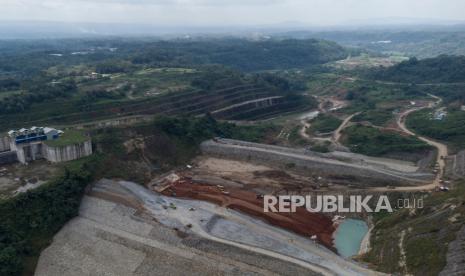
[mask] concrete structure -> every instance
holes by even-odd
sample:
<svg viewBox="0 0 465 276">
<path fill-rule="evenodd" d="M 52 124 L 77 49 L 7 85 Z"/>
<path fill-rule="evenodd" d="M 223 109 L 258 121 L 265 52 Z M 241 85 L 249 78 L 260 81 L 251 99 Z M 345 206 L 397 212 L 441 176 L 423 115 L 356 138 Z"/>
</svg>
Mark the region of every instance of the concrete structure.
<svg viewBox="0 0 465 276">
<path fill-rule="evenodd" d="M 44 156 L 48 161 L 56 163 L 57 162 L 64 162 L 79 159 L 83 157 L 88 156 L 92 154 L 92 145 L 90 139 L 82 143 L 60 147 L 54 147 L 44 144 L 43 151 Z"/>
<path fill-rule="evenodd" d="M 428 183 L 432 181 L 433 175 L 429 173 L 413 172 L 406 172 L 395 170 L 391 168 L 377 166 L 368 162 L 360 164 L 345 162 L 336 159 L 329 154 L 318 153 L 304 150 L 261 144 L 228 139 L 216 139 L 206 141 L 201 144 L 201 149 L 204 154 L 221 157 L 256 162 L 284 167 L 292 165 L 293 168 L 302 172 L 312 174 L 314 173 L 325 176 L 336 175 L 340 177 L 345 177 L 349 179 L 355 178 L 359 184 L 364 183 L 375 186 L 382 185 L 392 185 L 405 184 L 412 185 L 420 183 Z"/>
<path fill-rule="evenodd" d="M 10 141 L 9 137 L 1 137 L 0 140 L 0 152 L 10 151 Z"/>
<path fill-rule="evenodd" d="M 24 164 L 39 159 L 45 159 L 51 162 L 63 162 L 78 159 L 92 154 L 91 139 L 78 143 L 62 146 L 50 146 L 43 142 L 59 139 L 63 132 L 63 131 L 48 127 L 33 127 L 29 129 L 24 128 L 17 130 L 12 130 L 8 132 L 8 137 L 0 138 L 0 151 L 3 155 L 0 155 L 0 163 L 4 163 L 18 161 Z M 15 158 L 11 157 L 14 153 Z"/>
</svg>

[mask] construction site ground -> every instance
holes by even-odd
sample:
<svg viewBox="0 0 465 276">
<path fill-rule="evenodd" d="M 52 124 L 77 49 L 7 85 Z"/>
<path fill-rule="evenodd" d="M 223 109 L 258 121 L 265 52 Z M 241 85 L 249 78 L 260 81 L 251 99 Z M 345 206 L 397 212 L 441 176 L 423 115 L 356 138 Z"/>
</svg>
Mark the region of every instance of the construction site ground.
<svg viewBox="0 0 465 276">
<path fill-rule="evenodd" d="M 0 198 L 4 198 L 16 195 L 17 194 L 38 187 L 47 182 L 50 178 L 54 176 L 56 171 L 58 170 L 58 166 L 51 165 L 49 162 L 42 160 L 38 160 L 27 165 L 17 163 L 2 165 L 0 165 Z"/>
<path fill-rule="evenodd" d="M 331 180 L 317 175 L 313 176 L 303 175 L 291 170 L 284 170 L 280 167 L 273 167 L 250 162 L 207 156 L 209 155 L 203 155 L 196 158 L 192 164 L 192 169 L 182 170 L 181 174 L 185 177 L 190 178 L 193 182 L 201 184 L 218 185 L 222 185 L 229 188 L 238 188 L 253 192 L 255 194 L 273 194 L 278 195 L 299 194 L 299 195 L 316 192 L 331 192 L 347 190 L 347 186 L 334 184 Z"/>
<path fill-rule="evenodd" d="M 203 201 L 182 199 L 164 196 L 149 190 L 139 184 L 122 181 L 113 181 L 104 179 L 95 184 L 82 203 L 79 216 L 67 224 L 56 236 L 52 244 L 41 255 L 35 275 L 185 275 L 186 270 L 192 275 L 379 275 L 377 273 L 340 257 L 330 250 L 307 238 L 270 225 L 258 219 L 236 211 Z"/>
</svg>

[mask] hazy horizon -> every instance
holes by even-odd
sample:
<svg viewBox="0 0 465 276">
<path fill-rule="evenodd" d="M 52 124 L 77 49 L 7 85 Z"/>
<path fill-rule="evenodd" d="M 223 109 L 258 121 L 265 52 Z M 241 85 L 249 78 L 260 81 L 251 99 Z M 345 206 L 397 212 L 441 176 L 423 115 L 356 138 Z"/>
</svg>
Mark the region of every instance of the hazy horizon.
<svg viewBox="0 0 465 276">
<path fill-rule="evenodd" d="M 317 27 L 330 26 L 384 24 L 452 24 L 465 22 L 465 1 L 457 0 L 305 0 L 164 0 L 15 0 L 0 0 L 1 7 L 0 17 L 3 22 L 19 22 L 28 21 L 78 23 L 105 23 L 142 24 L 164 26 L 190 26 L 231 27 L 258 26 L 296 24 Z"/>
</svg>

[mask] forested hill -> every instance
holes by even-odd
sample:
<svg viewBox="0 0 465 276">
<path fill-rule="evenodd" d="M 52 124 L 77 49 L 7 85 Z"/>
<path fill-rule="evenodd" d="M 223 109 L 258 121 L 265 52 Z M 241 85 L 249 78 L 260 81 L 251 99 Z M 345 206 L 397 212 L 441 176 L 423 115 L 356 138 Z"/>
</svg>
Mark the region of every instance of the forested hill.
<svg viewBox="0 0 465 276">
<path fill-rule="evenodd" d="M 164 62 L 182 62 L 180 63 L 193 62 L 207 64 L 220 64 L 238 69 L 244 71 L 252 71 L 297 68 L 303 68 L 345 58 L 349 54 L 347 49 L 333 42 L 313 39 L 299 40 L 290 39 L 288 40 L 272 40 L 254 41 L 239 39 L 219 39 L 215 40 L 183 41 L 171 41 L 157 42 L 149 45 L 133 58 L 133 62 L 154 63 L 156 64 L 160 62 L 160 53 L 170 53 L 164 56 Z"/>
<path fill-rule="evenodd" d="M 419 60 L 415 58 L 411 58 L 410 60 L 402 62 L 392 67 L 381 69 L 373 73 L 373 77 L 380 80 L 389 81 L 411 83 L 452 83 L 465 82 L 465 56 L 452 56 L 442 55 L 434 58 Z"/>
<path fill-rule="evenodd" d="M 28 76 L 54 66 L 60 65 L 66 66 L 105 61 L 125 61 L 124 66 L 129 67 L 133 65 L 148 65 L 152 67 L 193 67 L 208 64 L 220 64 L 240 70 L 249 72 L 253 71 L 298 68 L 303 68 L 345 58 L 349 55 L 349 50 L 333 42 L 323 40 L 309 39 L 301 40 L 291 39 L 279 40 L 275 39 L 253 40 L 233 38 L 175 39 L 170 40 L 146 39 L 139 38 L 129 39 L 115 38 L 113 39 L 78 39 L 39 41 L 0 41 L 0 74 L 19 74 Z"/>
<path fill-rule="evenodd" d="M 344 48 L 333 42 L 311 39 L 307 40 L 292 40 L 274 41 L 250 42 L 242 46 L 237 48 L 230 46 L 230 51 L 213 56 L 211 61 L 215 63 L 219 63 L 242 69 L 247 71 L 269 69 L 283 69 L 299 67 L 306 67 L 311 65 L 322 64 L 327 62 L 347 58 L 348 52 Z"/>
</svg>

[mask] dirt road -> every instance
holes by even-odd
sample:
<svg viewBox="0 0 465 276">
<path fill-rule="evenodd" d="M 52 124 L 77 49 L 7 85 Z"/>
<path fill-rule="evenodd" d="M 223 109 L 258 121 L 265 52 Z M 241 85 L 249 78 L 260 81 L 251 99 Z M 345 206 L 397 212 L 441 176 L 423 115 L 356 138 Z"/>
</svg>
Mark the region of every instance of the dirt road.
<svg viewBox="0 0 465 276">
<path fill-rule="evenodd" d="M 448 150 L 446 145 L 430 139 L 423 136 L 417 136 L 419 139 L 436 148 L 438 152 L 436 161 L 439 165 L 439 172 L 436 177 L 433 183 L 429 184 L 431 189 L 439 185 L 440 180 L 443 176 L 445 165 L 445 158 L 448 154 Z M 398 117 L 397 122 L 398 126 L 406 133 L 410 135 L 417 135 L 407 128 L 405 124 L 406 119 L 409 114 L 428 107 L 433 107 L 430 104 L 429 106 L 413 108 L 405 111 Z M 434 97 L 438 99 L 438 103 L 442 100 L 437 97 Z"/>
<path fill-rule="evenodd" d="M 355 116 L 361 113 L 359 112 L 358 112 L 351 115 L 344 119 L 340 126 L 335 130 L 333 135 L 332 140 L 337 144 L 339 144 L 339 140 L 342 135 L 342 132 L 354 116 Z"/>
<path fill-rule="evenodd" d="M 439 171 L 432 183 L 425 185 L 413 187 L 396 187 L 395 190 L 398 191 L 411 191 L 432 190 L 439 186 L 441 178 L 443 177 L 445 165 L 445 157 L 448 156 L 448 150 L 446 145 L 423 136 L 417 136 L 419 139 L 436 148 L 438 152 L 437 155 L 436 161 L 439 165 Z M 431 108 L 438 105 L 442 102 L 441 98 L 431 94 L 427 94 L 436 100 L 436 102 L 432 102 L 426 106 L 412 108 L 405 111 L 401 113 L 397 119 L 397 124 L 400 129 L 405 133 L 409 135 L 415 136 L 416 135 L 412 130 L 408 129 L 405 123 L 407 116 L 412 113 L 426 108 Z M 381 192 L 392 191 L 392 189 L 382 187 L 370 189 L 372 190 Z"/>
<path fill-rule="evenodd" d="M 306 119 L 300 121 L 302 127 L 299 132 L 301 137 L 308 140 L 324 141 L 333 142 L 337 144 L 343 130 L 354 116 L 359 113 L 355 113 L 346 118 L 341 124 L 334 132 L 333 136 L 328 138 L 322 137 L 313 137 L 307 134 L 306 130 L 312 126 L 308 123 Z M 320 113 L 326 113 L 340 109 L 345 107 L 349 104 L 345 101 L 332 98 L 324 98 L 319 100 L 320 102 L 318 108 Z M 324 104 L 331 101 L 332 107 L 329 109 L 325 108 Z"/>
<path fill-rule="evenodd" d="M 313 137 L 309 135 L 308 136 L 307 129 L 309 129 L 311 126 L 312 125 L 305 120 L 301 120 L 301 124 L 302 126 L 299 131 L 300 136 L 304 138 L 304 139 L 318 141 L 326 141 L 330 142 L 332 141 L 331 138 L 327 137 Z"/>
</svg>

